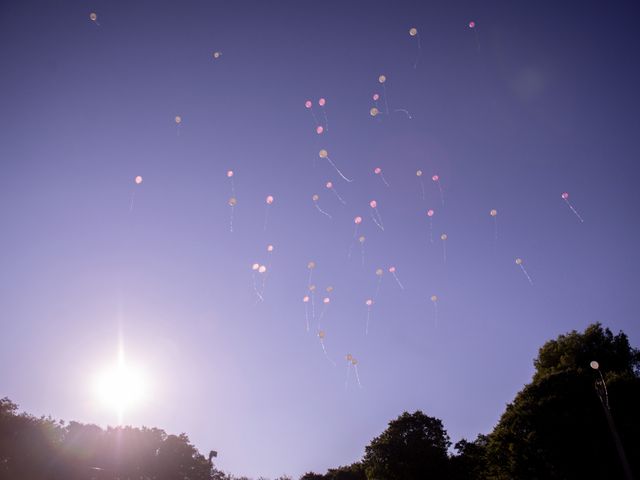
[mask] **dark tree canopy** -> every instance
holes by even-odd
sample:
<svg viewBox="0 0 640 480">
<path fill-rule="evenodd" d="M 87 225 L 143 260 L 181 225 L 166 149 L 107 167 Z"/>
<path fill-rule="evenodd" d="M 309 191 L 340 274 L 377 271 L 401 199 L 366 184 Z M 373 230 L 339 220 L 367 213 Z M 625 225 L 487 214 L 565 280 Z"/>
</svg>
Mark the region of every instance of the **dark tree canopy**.
<svg viewBox="0 0 640 480">
<path fill-rule="evenodd" d="M 605 479 L 624 478 L 621 464 L 607 420 L 607 414 L 594 386 L 600 375 L 589 366 L 590 361 L 596 360 L 607 383 L 611 413 L 632 468 L 638 476 L 640 465 L 640 380 L 637 375 L 639 358 L 638 351 L 631 348 L 627 338 L 623 333 L 616 335 L 596 324 L 587 328 L 584 333 L 572 332 L 545 343 L 535 361 L 536 372 L 531 383 L 526 385 L 507 408 L 493 432 L 489 437 L 488 454 L 490 478 L 501 479 Z"/>
<path fill-rule="evenodd" d="M 387 430 L 377 437 L 367 446 L 364 461 L 367 477 L 371 479 L 400 480 L 414 478 L 435 479 L 447 479 L 448 456 L 447 452 L 450 442 L 441 420 L 426 415 L 419 410 L 412 414 L 405 412 L 396 419 L 390 422 Z"/>
</svg>

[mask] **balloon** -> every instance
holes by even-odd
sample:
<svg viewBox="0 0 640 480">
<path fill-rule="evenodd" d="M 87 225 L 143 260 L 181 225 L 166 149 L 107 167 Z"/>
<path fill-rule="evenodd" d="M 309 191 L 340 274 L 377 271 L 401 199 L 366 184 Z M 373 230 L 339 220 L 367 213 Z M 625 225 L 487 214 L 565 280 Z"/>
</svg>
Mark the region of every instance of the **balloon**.
<svg viewBox="0 0 640 480">
<path fill-rule="evenodd" d="M 310 109 L 312 106 L 312 102 L 309 100 L 308 99 L 305 103 L 305 107 L 308 109 Z"/>
<path fill-rule="evenodd" d="M 312 284 L 313 285 L 309 285 L 309 291 L 313 292 L 314 291 L 316 290 L 316 285 Z"/>
<path fill-rule="evenodd" d="M 143 181 L 143 180 L 142 176 L 138 175 L 139 176 L 136 176 L 134 180 L 135 184 L 139 184 L 138 185 L 142 183 Z"/>
<path fill-rule="evenodd" d="M 267 269 L 265 265 L 261 265 L 258 270 L 259 273 L 265 273 Z"/>
<path fill-rule="evenodd" d="M 468 25 L 471 29 L 475 28 L 475 24 L 476 25 L 474 21 L 470 21 Z"/>
<path fill-rule="evenodd" d="M 308 269 L 312 269 L 315 268 L 316 265 L 314 261 L 310 261 L 309 263 L 308 261 L 307 267 Z"/>
<path fill-rule="evenodd" d="M 95 22 L 97 19 L 97 14 L 93 12 L 89 15 L 90 20 Z"/>
<path fill-rule="evenodd" d="M 390 266 L 392 267 L 389 267 L 388 271 L 391 273 L 395 273 L 396 269 L 395 266 Z"/>
<path fill-rule="evenodd" d="M 386 76 L 384 75 L 380 75 L 378 79 L 379 83 L 384 84 L 386 81 Z"/>
<path fill-rule="evenodd" d="M 359 239 L 358 239 L 361 244 L 363 244 L 364 243 L 366 239 L 364 235 L 362 236 L 360 236 Z"/>
<path fill-rule="evenodd" d="M 417 34 L 417 29 L 415 28 L 410 28 L 409 32 L 410 36 L 416 36 Z"/>
<path fill-rule="evenodd" d="M 257 271 L 259 269 L 260 265 L 258 263 L 254 263 L 252 266 L 252 270 Z"/>
<path fill-rule="evenodd" d="M 266 198 L 266 202 L 269 206 L 270 205 L 274 202 L 274 197 L 272 195 L 268 195 Z"/>
<path fill-rule="evenodd" d="M 357 365 L 358 362 L 357 359 L 353 358 L 351 362 L 353 366 Z"/>
<path fill-rule="evenodd" d="M 516 258 L 515 261 L 515 262 L 517 265 L 521 265 L 523 262 L 524 261 L 520 258 Z"/>
<path fill-rule="evenodd" d="M 427 212 L 427 215 L 428 217 L 432 217 L 434 214 L 435 213 L 433 209 L 429 209 Z"/>
<path fill-rule="evenodd" d="M 378 268 L 375 273 L 379 277 L 383 275 L 383 269 L 379 268 Z"/>
<path fill-rule="evenodd" d="M 267 247 L 267 251 L 270 252 L 272 252 L 274 250 L 274 246 L 271 244 L 270 243 Z"/>
<path fill-rule="evenodd" d="M 590 367 L 595 370 L 598 370 L 599 368 L 599 363 L 596 361 L 591 361 L 590 363 Z"/>
<path fill-rule="evenodd" d="M 370 110 L 370 115 L 373 117 L 377 116 L 380 113 L 378 109 L 379 108 L 373 107 Z"/>
<path fill-rule="evenodd" d="M 380 174 L 382 170 L 381 169 L 380 167 L 376 167 L 374 170 L 375 175 L 376 174 Z"/>
<path fill-rule="evenodd" d="M 377 208 L 377 204 L 376 200 L 371 200 L 369 204 L 372 209 L 373 209 Z"/>
<path fill-rule="evenodd" d="M 312 200 L 315 202 L 317 202 L 319 199 L 319 195 L 315 194 L 312 196 Z"/>
<path fill-rule="evenodd" d="M 320 106 L 324 106 L 326 102 L 326 100 L 324 98 L 320 98 L 318 102 Z"/>
<path fill-rule="evenodd" d="M 432 181 L 436 182 L 439 181 L 439 177 L 437 174 L 432 176 Z"/>
<path fill-rule="evenodd" d="M 380 97 L 378 93 L 374 93 L 372 97 L 374 101 L 380 100 L 379 99 Z"/>
<path fill-rule="evenodd" d="M 214 59 L 218 59 L 222 54 L 221 52 L 217 51 L 213 53 L 213 55 Z"/>
<path fill-rule="evenodd" d="M 316 133 L 318 134 L 322 134 L 324 130 L 325 129 L 321 126 L 317 126 L 316 129 Z"/>
<path fill-rule="evenodd" d="M 345 357 L 345 358 L 347 361 L 351 361 L 353 358 L 351 354 L 347 354 Z"/>
<path fill-rule="evenodd" d="M 331 181 L 330 181 L 328 182 L 327 182 L 325 186 L 326 186 L 327 189 L 332 189 L 333 187 L 333 185 Z"/>
<path fill-rule="evenodd" d="M 324 305 L 325 304 L 329 304 L 330 303 L 330 299 L 329 297 L 325 297 L 323 300 Z"/>
<path fill-rule="evenodd" d="M 175 122 L 176 124 L 180 124 L 182 121 L 182 120 L 181 116 L 177 115 L 176 117 L 175 115 Z"/>
<path fill-rule="evenodd" d="M 497 215 L 497 211 L 496 209 L 492 209 L 490 212 L 490 214 L 492 217 L 496 217 Z"/>
<path fill-rule="evenodd" d="M 432 302 L 436 302 L 438 299 L 439 298 L 435 295 L 432 295 L 430 299 L 431 299 Z"/>
<path fill-rule="evenodd" d="M 321 340 L 325 338 L 325 332 L 321 330 L 322 331 L 319 331 L 317 335 Z"/>
<path fill-rule="evenodd" d="M 328 154 L 327 150 L 323 149 L 321 151 L 320 149 L 319 156 L 321 158 L 327 158 Z"/>
<path fill-rule="evenodd" d="M 303 298 L 303 302 L 306 303 L 308 303 L 310 298 L 308 297 L 310 296 L 305 295 Z"/>
<path fill-rule="evenodd" d="M 423 173 L 422 170 L 417 170 L 416 172 L 416 176 L 421 177 Z"/>
<path fill-rule="evenodd" d="M 441 236 L 441 240 L 445 241 L 445 239 L 446 241 L 448 237 L 446 233 L 445 235 L 444 232 Z"/>
<path fill-rule="evenodd" d="M 565 193 L 562 193 L 561 198 L 566 200 L 567 199 L 569 198 L 569 194 L 567 192 L 563 192 Z"/>
<path fill-rule="evenodd" d="M 368 306 L 372 306 L 373 302 L 373 300 L 371 299 L 367 299 L 365 303 Z"/>
<path fill-rule="evenodd" d="M 229 197 L 228 204 L 229 206 L 233 207 L 237 205 L 237 199 L 235 197 L 231 197 L 230 199 Z"/>
<path fill-rule="evenodd" d="M 234 174 L 233 170 L 228 170 L 226 175 L 227 175 L 228 178 L 232 178 L 234 175 Z"/>
<path fill-rule="evenodd" d="M 362 221 L 362 217 L 358 216 L 357 215 L 354 219 L 354 223 L 357 225 L 359 225 Z"/>
<path fill-rule="evenodd" d="M 326 289 L 327 292 L 330 293 L 334 290 L 334 287 L 332 286 L 327 286 Z"/>
</svg>

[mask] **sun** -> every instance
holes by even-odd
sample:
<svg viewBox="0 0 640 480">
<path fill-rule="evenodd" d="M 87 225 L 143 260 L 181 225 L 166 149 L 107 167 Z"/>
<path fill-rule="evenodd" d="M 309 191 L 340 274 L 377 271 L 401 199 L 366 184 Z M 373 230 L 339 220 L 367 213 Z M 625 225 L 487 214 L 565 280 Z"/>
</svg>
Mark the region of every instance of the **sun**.
<svg viewBox="0 0 640 480">
<path fill-rule="evenodd" d="M 117 414 L 118 424 L 122 424 L 125 412 L 129 411 L 136 407 L 141 405 L 145 398 L 147 393 L 147 385 L 146 378 L 142 370 L 126 363 L 124 357 L 124 353 L 121 351 L 118 357 L 118 361 L 116 365 L 106 369 L 96 376 L 95 385 L 95 394 L 100 403 L 105 407 L 113 411 Z"/>
</svg>

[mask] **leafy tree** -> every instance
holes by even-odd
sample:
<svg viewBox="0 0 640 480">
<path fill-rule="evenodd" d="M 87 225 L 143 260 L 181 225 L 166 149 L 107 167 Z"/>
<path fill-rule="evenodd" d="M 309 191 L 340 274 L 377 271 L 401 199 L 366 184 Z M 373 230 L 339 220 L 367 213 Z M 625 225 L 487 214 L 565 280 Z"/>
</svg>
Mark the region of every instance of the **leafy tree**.
<svg viewBox="0 0 640 480">
<path fill-rule="evenodd" d="M 638 377 L 640 362 L 640 352 L 630 347 L 627 337 L 622 332 L 615 336 L 608 330 L 597 324 L 588 327 L 584 333 L 573 332 L 546 343 L 540 350 L 535 362 L 536 370 L 532 382 L 523 388 L 506 410 L 489 438 L 487 449 L 490 479 L 606 479 L 623 478 L 624 471 L 607 420 L 609 413 L 594 387 L 600 375 L 588 366 L 592 360 L 598 361 L 608 387 L 609 401 L 613 422 L 617 425 L 622 445 L 636 475 L 640 473 L 640 381 Z"/>
<path fill-rule="evenodd" d="M 450 478 L 453 480 L 476 480 L 486 478 L 487 462 L 487 452 L 488 436 L 479 434 L 475 441 L 471 442 L 463 439 L 456 443 L 454 447 L 458 453 L 450 458 Z"/>
<path fill-rule="evenodd" d="M 367 478 L 390 480 L 421 479 L 435 480 L 448 478 L 448 459 L 447 450 L 450 445 L 449 438 L 440 420 L 426 415 L 419 410 L 412 414 L 405 412 L 396 419 L 390 422 L 387 429 L 367 446 L 363 462 L 366 469 Z"/>
</svg>

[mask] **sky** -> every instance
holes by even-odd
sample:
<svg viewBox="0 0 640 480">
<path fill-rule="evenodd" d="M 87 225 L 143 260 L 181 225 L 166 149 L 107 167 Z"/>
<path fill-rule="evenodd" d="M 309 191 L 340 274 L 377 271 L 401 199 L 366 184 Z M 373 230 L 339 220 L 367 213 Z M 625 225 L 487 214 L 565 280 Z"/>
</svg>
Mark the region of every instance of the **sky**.
<svg viewBox="0 0 640 480">
<path fill-rule="evenodd" d="M 128 363 L 145 371 L 147 400 L 124 413 L 124 423 L 186 433 L 200 451 L 218 450 L 217 467 L 238 475 L 298 475 L 359 461 L 366 445 L 402 412 L 419 409 L 442 420 L 453 442 L 491 431 L 509 401 L 531 378 L 536 352 L 545 341 L 596 322 L 629 335 L 632 345 L 640 345 L 637 311 L 640 190 L 638 186 L 640 47 L 634 2 L 399 1 L 53 1 L 1 2 L 0 7 L 0 302 L 0 391 L 30 413 L 109 426 L 118 420 L 94 395 L 95 373 L 116 362 L 120 344 Z M 369 201 L 376 200 L 382 229 L 374 223 Z M 344 355 L 356 357 L 360 386 Z M 302 301 L 314 284 L 314 307 Z M 267 267 L 265 275 L 251 271 L 254 262 Z M 367 299 L 373 299 L 366 335 Z M 370 115 L 377 92 L 379 116 Z M 355 216 L 363 217 L 354 242 Z M 351 182 L 342 179 L 320 149 Z M 231 230 L 230 196 L 236 199 Z M 307 263 L 316 262 L 310 283 Z"/>
</svg>

